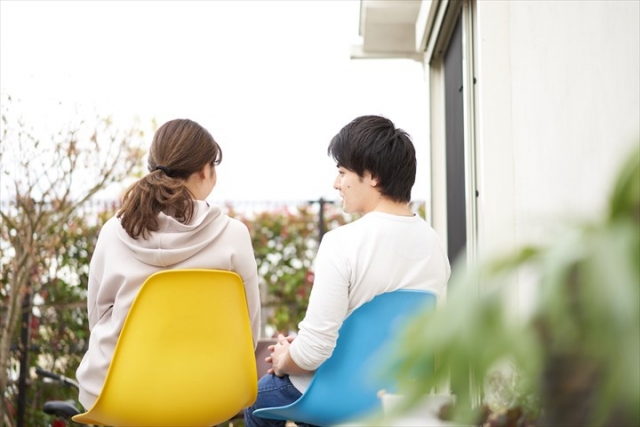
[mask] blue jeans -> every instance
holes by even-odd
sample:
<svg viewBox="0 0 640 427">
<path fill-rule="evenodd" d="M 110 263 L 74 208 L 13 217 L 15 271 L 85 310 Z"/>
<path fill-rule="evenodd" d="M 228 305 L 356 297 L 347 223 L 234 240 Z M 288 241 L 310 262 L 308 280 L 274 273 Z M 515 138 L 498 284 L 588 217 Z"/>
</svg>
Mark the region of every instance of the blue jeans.
<svg viewBox="0 0 640 427">
<path fill-rule="evenodd" d="M 257 398 L 253 405 L 244 410 L 244 421 L 246 427 L 284 427 L 287 421 L 269 419 L 253 416 L 253 410 L 270 407 L 284 406 L 292 403 L 303 395 L 291 382 L 288 375 L 281 378 L 272 374 L 266 374 L 258 381 L 258 393 Z M 311 425 L 302 423 L 295 423 L 299 427 L 312 427 Z"/>
</svg>

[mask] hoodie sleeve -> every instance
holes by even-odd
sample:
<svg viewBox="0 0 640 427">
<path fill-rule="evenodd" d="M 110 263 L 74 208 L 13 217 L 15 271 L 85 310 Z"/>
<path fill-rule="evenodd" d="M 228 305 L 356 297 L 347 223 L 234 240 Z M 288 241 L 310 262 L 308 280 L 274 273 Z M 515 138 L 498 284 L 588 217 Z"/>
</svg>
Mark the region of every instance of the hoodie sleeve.
<svg viewBox="0 0 640 427">
<path fill-rule="evenodd" d="M 119 288 L 105 288 L 103 282 L 105 266 L 106 251 L 109 246 L 109 241 L 115 238 L 114 224 L 119 225 L 113 217 L 104 225 L 100 231 L 94 251 L 90 263 L 87 294 L 87 303 L 89 326 L 91 332 L 99 320 L 113 305 Z"/>
<path fill-rule="evenodd" d="M 261 333 L 261 305 L 256 261 L 249 231 L 242 222 L 231 219 L 231 225 L 236 229 L 238 250 L 235 255 L 233 261 L 233 270 L 237 272 L 243 279 L 248 308 L 251 324 L 254 346 L 255 349 Z"/>
</svg>

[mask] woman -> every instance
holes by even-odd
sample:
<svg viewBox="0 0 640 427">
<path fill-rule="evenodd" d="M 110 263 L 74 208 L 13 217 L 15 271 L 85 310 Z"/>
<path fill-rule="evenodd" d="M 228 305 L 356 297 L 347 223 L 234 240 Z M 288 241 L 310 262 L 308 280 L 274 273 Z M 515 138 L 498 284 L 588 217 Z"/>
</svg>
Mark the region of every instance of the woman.
<svg viewBox="0 0 640 427">
<path fill-rule="evenodd" d="M 106 222 L 100 233 L 90 265 L 88 292 L 88 309 L 90 334 L 89 347 L 77 371 L 77 377 L 80 387 L 79 399 L 84 408 L 91 408 L 100 392 L 124 321 L 140 286 L 150 275 L 161 270 L 179 268 L 206 268 L 236 271 L 244 281 L 254 343 L 258 341 L 260 326 L 260 307 L 257 268 L 249 232 L 244 224 L 223 214 L 219 207 L 210 205 L 205 201 L 216 184 L 216 168 L 222 158 L 221 149 L 209 132 L 197 123 L 186 119 L 177 119 L 165 123 L 155 132 L 148 159 L 148 174 L 132 185 L 125 194 L 122 206 L 117 215 Z"/>
</svg>

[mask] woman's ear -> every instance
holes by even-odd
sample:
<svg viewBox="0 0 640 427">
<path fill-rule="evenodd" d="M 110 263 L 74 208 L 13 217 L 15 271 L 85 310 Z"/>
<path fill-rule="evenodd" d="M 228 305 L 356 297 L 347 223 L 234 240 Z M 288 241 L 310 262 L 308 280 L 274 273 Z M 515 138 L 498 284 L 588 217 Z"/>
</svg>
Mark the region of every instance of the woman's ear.
<svg viewBox="0 0 640 427">
<path fill-rule="evenodd" d="M 199 172 L 199 176 L 201 180 L 206 180 L 208 175 L 207 172 L 210 167 L 210 166 L 207 162 Z"/>
</svg>

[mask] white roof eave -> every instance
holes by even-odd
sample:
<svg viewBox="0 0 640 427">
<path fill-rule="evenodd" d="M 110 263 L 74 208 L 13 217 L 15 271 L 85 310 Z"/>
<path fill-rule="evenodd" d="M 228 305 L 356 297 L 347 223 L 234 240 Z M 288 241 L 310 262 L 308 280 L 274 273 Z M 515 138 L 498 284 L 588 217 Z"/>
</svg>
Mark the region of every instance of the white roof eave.
<svg viewBox="0 0 640 427">
<path fill-rule="evenodd" d="M 351 58 L 408 58 L 422 61 L 428 33 L 429 24 L 433 19 L 433 14 L 439 0 L 362 0 L 360 14 L 360 33 L 362 40 L 362 44 L 352 46 Z"/>
</svg>

